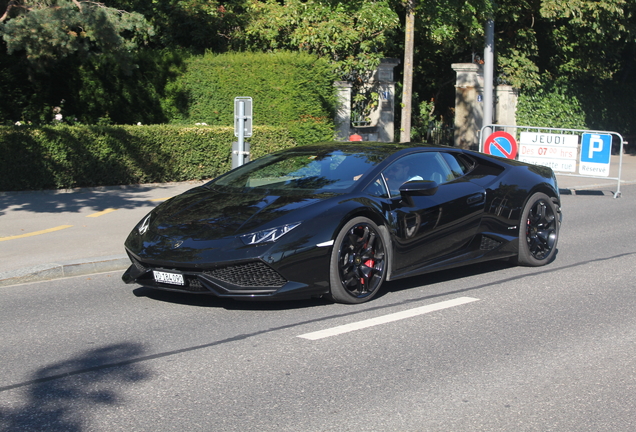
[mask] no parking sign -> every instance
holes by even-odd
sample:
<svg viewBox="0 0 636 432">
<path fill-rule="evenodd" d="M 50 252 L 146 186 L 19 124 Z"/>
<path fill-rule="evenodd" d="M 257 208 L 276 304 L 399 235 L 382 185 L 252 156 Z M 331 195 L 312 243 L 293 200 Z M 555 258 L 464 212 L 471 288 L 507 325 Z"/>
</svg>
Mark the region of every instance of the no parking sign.
<svg viewBox="0 0 636 432">
<path fill-rule="evenodd" d="M 515 159 L 518 151 L 518 145 L 514 137 L 506 132 L 500 131 L 491 134 L 484 143 L 483 152 L 490 155 L 504 157 L 510 159 Z"/>
</svg>

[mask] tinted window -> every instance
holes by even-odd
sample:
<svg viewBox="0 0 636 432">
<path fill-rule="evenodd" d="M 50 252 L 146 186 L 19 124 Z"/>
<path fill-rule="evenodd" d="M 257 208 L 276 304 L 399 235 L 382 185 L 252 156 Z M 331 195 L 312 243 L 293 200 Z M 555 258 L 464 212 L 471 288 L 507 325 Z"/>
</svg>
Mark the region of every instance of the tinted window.
<svg viewBox="0 0 636 432">
<path fill-rule="evenodd" d="M 312 193 L 333 192 L 347 192 L 354 187 L 361 178 L 384 158 L 372 153 L 350 152 L 339 150 L 317 152 L 308 150 L 304 151 L 284 152 L 264 157 L 234 170 L 222 177 L 208 184 L 210 186 L 240 190 L 262 188 L 280 193 L 284 191 L 299 191 Z"/>
<path fill-rule="evenodd" d="M 399 196 L 399 187 L 404 183 L 410 181 L 434 181 L 440 184 L 453 180 L 454 176 L 439 152 L 422 152 L 405 156 L 392 163 L 383 172 L 386 181 L 392 196 Z"/>
<path fill-rule="evenodd" d="M 473 166 L 473 162 L 459 154 L 447 153 L 442 153 L 443 158 L 449 166 L 455 179 L 464 175 L 471 170 Z"/>
<path fill-rule="evenodd" d="M 388 198 L 389 196 L 388 192 L 385 186 L 384 180 L 380 177 L 375 180 L 375 181 L 365 188 L 365 193 L 372 196 L 382 198 Z"/>
</svg>

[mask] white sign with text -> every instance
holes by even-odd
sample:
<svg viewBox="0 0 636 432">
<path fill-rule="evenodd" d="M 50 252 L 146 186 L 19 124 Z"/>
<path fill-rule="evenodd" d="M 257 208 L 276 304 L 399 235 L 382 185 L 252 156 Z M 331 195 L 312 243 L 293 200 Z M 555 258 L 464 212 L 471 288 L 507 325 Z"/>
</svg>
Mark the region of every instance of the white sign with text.
<svg viewBox="0 0 636 432">
<path fill-rule="evenodd" d="M 567 172 L 576 172 L 579 136 L 578 135 L 525 132 L 521 132 L 519 143 L 519 160 L 523 162 L 551 167 L 554 171 Z"/>
</svg>

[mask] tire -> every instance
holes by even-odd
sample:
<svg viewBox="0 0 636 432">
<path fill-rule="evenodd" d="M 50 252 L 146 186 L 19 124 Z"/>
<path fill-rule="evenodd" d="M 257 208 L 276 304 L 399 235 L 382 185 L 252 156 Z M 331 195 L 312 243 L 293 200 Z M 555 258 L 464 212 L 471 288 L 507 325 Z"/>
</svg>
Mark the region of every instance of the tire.
<svg viewBox="0 0 636 432">
<path fill-rule="evenodd" d="M 517 261 L 518 265 L 531 266 L 535 267 L 545 265 L 552 261 L 555 255 L 559 232 L 559 226 L 560 222 L 556 206 L 550 197 L 542 193 L 536 193 L 531 196 L 523 210 L 519 230 L 519 251 Z"/>
<path fill-rule="evenodd" d="M 334 301 L 339 303 L 356 304 L 366 302 L 376 295 L 386 276 L 387 266 L 386 242 L 379 227 L 370 219 L 363 217 L 356 217 L 345 224 L 336 238 L 332 252 L 330 268 L 330 278 L 331 296 Z"/>
</svg>

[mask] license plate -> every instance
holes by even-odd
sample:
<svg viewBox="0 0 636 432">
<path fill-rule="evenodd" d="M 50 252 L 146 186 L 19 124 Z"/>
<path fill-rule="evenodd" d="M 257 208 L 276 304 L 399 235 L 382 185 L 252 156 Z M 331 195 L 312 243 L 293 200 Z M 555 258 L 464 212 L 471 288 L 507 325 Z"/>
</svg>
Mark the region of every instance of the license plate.
<svg viewBox="0 0 636 432">
<path fill-rule="evenodd" d="M 179 285 L 184 286 L 184 279 L 182 274 L 171 273 L 158 271 L 153 271 L 155 281 L 162 283 L 175 285 Z"/>
</svg>

